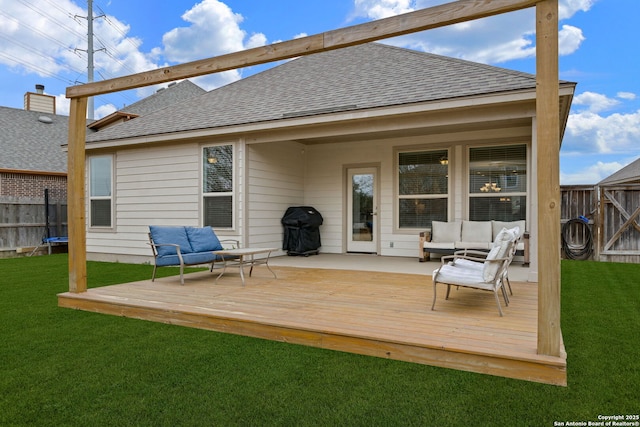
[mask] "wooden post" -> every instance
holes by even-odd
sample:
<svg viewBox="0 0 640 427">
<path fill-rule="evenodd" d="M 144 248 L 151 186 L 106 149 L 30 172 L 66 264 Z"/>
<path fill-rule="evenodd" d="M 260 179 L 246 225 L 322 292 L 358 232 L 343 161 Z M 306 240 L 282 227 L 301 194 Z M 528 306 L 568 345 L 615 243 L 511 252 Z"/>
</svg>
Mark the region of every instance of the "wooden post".
<svg viewBox="0 0 640 427">
<path fill-rule="evenodd" d="M 537 159 L 538 209 L 538 253 L 539 271 L 538 314 L 538 353 L 553 356 L 560 356 L 562 344 L 560 324 L 560 233 L 559 147 L 560 149 L 558 44 L 558 0 L 545 0 L 538 3 L 536 9 L 536 60 L 537 82 L 536 106 L 538 154 Z"/>
<path fill-rule="evenodd" d="M 68 225 L 69 279 L 69 291 L 76 293 L 85 292 L 87 288 L 86 267 L 86 255 L 85 174 L 85 147 L 86 131 L 87 97 L 71 98 L 69 123 L 67 189 L 68 195 Z"/>
</svg>

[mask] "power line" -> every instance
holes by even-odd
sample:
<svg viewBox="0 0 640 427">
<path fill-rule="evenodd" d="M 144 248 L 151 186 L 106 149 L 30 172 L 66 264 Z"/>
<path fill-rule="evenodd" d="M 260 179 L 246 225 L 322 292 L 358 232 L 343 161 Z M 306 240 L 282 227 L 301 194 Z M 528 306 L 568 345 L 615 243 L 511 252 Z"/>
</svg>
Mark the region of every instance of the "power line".
<svg viewBox="0 0 640 427">
<path fill-rule="evenodd" d="M 61 26 L 73 34 L 85 40 L 87 39 L 85 35 L 76 31 L 62 22 L 58 20 L 45 11 L 44 11 L 33 5 L 25 0 L 19 0 L 20 4 L 21 3 L 41 16 L 45 17 L 57 24 L 60 28 Z"/>
<path fill-rule="evenodd" d="M 29 9 L 34 13 L 50 22 L 58 28 L 87 43 L 87 53 L 91 48 L 93 39 L 89 40 L 90 30 L 87 28 L 87 34 L 83 34 L 52 15 L 53 10 L 48 11 L 26 0 L 18 0 L 20 4 Z M 38 74 L 51 77 L 70 85 L 81 83 L 77 81 L 73 81 L 55 72 L 49 70 L 40 64 L 34 63 L 4 52 L 0 52 L 0 58 L 4 58 L 10 66 L 21 66 L 25 69 Z M 66 64 L 61 62 L 53 55 L 38 50 L 34 47 L 21 42 L 15 37 L 11 38 L 0 33 L 1 37 L 20 48 L 56 65 L 62 70 L 80 74 L 84 73 Z M 74 49 L 61 40 L 42 31 L 26 23 L 7 12 L 0 10 L 0 15 L 39 36 L 54 43 L 64 49 L 76 53 L 84 49 Z M 103 46 L 102 50 L 115 62 L 132 74 L 136 72 L 116 56 L 118 49 L 117 47 L 107 43 L 102 39 L 94 34 L 95 39 Z M 97 8 L 102 15 L 94 18 L 92 13 L 87 15 L 86 19 L 104 18 L 105 22 L 137 50 L 139 46 L 131 40 L 131 38 L 104 13 L 103 9 L 98 6 Z M 79 24 L 78 16 L 71 13 L 51 0 L 43 0 L 50 6 Z M 128 105 L 136 101 L 136 100 L 120 91 L 117 95 L 123 97 Z M 88 57 L 87 76 L 89 81 L 90 60 Z M 103 71 L 97 70 L 98 74 L 104 79 Z M 107 100 L 111 104 L 118 105 L 114 102 Z M 93 0 L 88 0 L 90 7 Z M 99 99 L 106 99 L 102 95 Z"/>
<path fill-rule="evenodd" d="M 66 49 L 70 48 L 65 43 L 55 38 L 28 24 L 21 21 L 17 18 L 10 14 L 1 10 L 0 11 L 0 15 L 2 15 L 21 26 L 26 28 L 57 44 Z"/>
<path fill-rule="evenodd" d="M 10 55 L 5 54 L 0 51 L 0 57 L 3 57 L 14 63 L 17 65 L 24 67 L 42 75 L 46 75 L 52 78 L 58 79 L 66 84 L 73 85 L 74 83 L 73 81 L 69 80 L 36 65 L 30 63 L 23 60 L 19 60 L 14 57 Z"/>
<path fill-rule="evenodd" d="M 73 72 L 78 72 L 78 70 L 73 68 L 69 65 L 58 62 L 55 58 L 43 52 L 37 50 L 31 46 L 25 44 L 19 41 L 10 38 L 0 33 L 0 37 L 15 45 L 19 46 L 21 48 L 32 52 L 38 56 L 46 60 L 50 60 L 58 66 Z M 5 52 L 4 57 L 13 57 L 15 62 L 20 62 L 13 56 Z"/>
</svg>

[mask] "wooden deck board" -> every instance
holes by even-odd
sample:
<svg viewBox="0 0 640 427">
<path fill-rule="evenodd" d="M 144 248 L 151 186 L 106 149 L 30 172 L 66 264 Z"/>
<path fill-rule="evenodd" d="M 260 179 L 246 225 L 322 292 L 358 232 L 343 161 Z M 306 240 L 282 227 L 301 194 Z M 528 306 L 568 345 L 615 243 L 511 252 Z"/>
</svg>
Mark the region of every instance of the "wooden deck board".
<svg viewBox="0 0 640 427">
<path fill-rule="evenodd" d="M 58 296 L 60 306 L 275 340 L 451 368 L 561 385 L 566 385 L 566 357 L 537 356 L 537 284 L 511 281 L 514 293 L 508 307 L 501 301 L 505 317 L 499 317 L 493 293 L 467 289 L 452 289 L 450 299 L 444 300 L 446 287 L 439 286 L 435 312 L 430 309 L 433 293 L 431 278 L 426 275 L 277 267 L 278 280 L 257 270 L 243 287 L 237 274 L 227 274 L 214 283 L 215 276 L 208 272 L 193 273 L 186 276 L 184 287 L 176 277 L 89 289 L 83 293 L 65 293 Z"/>
</svg>

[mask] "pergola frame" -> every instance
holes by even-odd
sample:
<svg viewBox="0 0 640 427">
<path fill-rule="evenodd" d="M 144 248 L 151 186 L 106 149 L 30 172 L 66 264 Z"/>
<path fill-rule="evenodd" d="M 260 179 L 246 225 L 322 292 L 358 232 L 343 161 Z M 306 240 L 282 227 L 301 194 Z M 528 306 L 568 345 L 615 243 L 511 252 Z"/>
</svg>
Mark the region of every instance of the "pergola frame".
<svg viewBox="0 0 640 427">
<path fill-rule="evenodd" d="M 288 41 L 127 76 L 67 88 L 66 96 L 71 99 L 69 123 L 68 158 L 68 187 L 69 291 L 75 293 L 87 292 L 86 261 L 86 235 L 85 154 L 86 124 L 88 97 L 147 86 L 327 51 L 474 20 L 536 6 L 536 104 L 537 170 L 550 171 L 542 175 L 537 173 L 538 252 L 539 268 L 538 297 L 538 354 L 560 356 L 563 350 L 560 326 L 560 197 L 559 174 L 560 121 L 559 114 L 558 29 L 558 0 L 460 0 L 392 17 Z"/>
</svg>

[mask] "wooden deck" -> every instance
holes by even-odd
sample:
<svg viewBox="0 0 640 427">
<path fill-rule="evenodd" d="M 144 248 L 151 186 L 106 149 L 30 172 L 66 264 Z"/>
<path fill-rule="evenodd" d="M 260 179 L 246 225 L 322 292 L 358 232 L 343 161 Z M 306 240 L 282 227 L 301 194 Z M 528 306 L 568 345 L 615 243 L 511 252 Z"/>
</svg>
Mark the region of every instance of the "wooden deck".
<svg viewBox="0 0 640 427">
<path fill-rule="evenodd" d="M 492 293 L 468 289 L 453 290 L 449 300 L 444 300 L 445 286 L 439 288 L 436 311 L 431 311 L 432 293 L 431 278 L 427 275 L 338 270 L 311 268 L 273 267 L 279 277 L 275 279 L 265 268 L 257 268 L 243 287 L 237 273 L 228 273 L 214 284 L 215 276 L 208 272 L 193 273 L 185 276 L 185 285 L 181 286 L 177 277 L 159 279 L 155 282 L 143 281 L 91 289 L 83 293 L 63 293 L 58 296 L 59 306 L 255 337 L 354 353 L 551 384 L 566 385 L 566 357 L 537 356 L 537 283 L 512 282 L 513 292 L 510 305 L 503 308 L 505 316 L 500 318 Z"/>
</svg>

